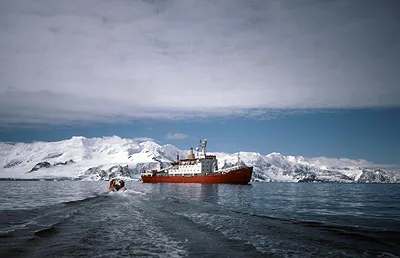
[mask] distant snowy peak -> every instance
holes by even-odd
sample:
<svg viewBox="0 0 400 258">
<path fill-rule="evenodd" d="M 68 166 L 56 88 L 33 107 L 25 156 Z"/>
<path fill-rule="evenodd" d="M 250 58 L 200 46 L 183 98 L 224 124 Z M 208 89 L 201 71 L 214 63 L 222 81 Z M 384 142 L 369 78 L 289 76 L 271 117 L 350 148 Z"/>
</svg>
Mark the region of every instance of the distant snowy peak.
<svg viewBox="0 0 400 258">
<path fill-rule="evenodd" d="M 310 158 L 306 159 L 306 161 L 315 165 L 315 166 L 334 167 L 374 167 L 378 166 L 378 165 L 368 161 L 361 159 L 355 160 L 344 158 L 334 158 L 320 157 L 316 157 L 314 158 Z"/>
<path fill-rule="evenodd" d="M 262 155 L 258 153 L 250 152 L 240 152 L 240 159 L 244 164 L 254 167 L 253 176 L 253 180 L 258 181 L 298 182 L 344 182 L 348 183 L 352 182 L 381 183 L 391 183 L 400 182 L 400 173 L 379 168 L 379 165 L 363 160 L 340 159 L 320 157 L 321 158 L 305 158 L 302 156 L 285 156 L 279 153 L 275 152 L 266 155 Z M 238 159 L 237 154 L 215 153 L 219 158 L 219 166 L 223 167 L 230 165 L 236 164 Z"/>
<path fill-rule="evenodd" d="M 183 159 L 187 154 L 188 150 L 180 150 L 171 144 L 161 145 L 150 139 L 145 138 L 127 139 L 116 136 L 110 136 L 99 138 L 88 138 L 81 136 L 75 136 L 66 140 L 55 142 L 9 143 L 0 143 L 0 178 L 68 178 L 78 180 L 105 180 L 111 176 L 119 176 L 135 178 L 140 178 L 140 172 L 143 168 L 152 169 L 168 166 L 170 162 L 176 160 L 178 155 Z M 253 180 L 258 181 L 316 182 L 400 182 L 399 173 L 377 168 L 380 166 L 364 160 L 339 159 L 322 157 L 312 158 L 305 158 L 301 156 L 286 156 L 276 152 L 265 155 L 254 152 L 240 152 L 240 163 L 254 167 Z M 218 159 L 218 167 L 223 168 L 238 164 L 238 152 L 234 154 L 214 152 Z"/>
</svg>

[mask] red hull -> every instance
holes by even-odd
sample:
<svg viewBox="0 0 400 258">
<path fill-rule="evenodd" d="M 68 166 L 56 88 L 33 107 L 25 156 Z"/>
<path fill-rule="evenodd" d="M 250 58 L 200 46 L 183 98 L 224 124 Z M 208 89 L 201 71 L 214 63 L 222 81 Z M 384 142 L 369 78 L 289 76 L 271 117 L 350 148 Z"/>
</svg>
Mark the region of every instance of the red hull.
<svg viewBox="0 0 400 258">
<path fill-rule="evenodd" d="M 193 183 L 216 184 L 247 184 L 250 182 L 252 175 L 253 167 L 245 167 L 247 168 L 242 168 L 234 170 L 224 174 L 217 173 L 205 175 L 183 176 L 156 176 L 158 175 L 150 176 L 143 176 L 141 177 L 144 183 Z"/>
</svg>

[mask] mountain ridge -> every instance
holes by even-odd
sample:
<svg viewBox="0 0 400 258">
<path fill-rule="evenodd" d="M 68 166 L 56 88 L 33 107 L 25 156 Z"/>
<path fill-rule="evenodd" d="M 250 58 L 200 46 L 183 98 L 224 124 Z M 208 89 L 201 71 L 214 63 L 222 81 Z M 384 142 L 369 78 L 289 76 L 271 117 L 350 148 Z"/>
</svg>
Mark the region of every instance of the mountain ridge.
<svg viewBox="0 0 400 258">
<path fill-rule="evenodd" d="M 170 144 L 160 145 L 153 140 L 137 138 L 129 139 L 116 136 L 108 136 L 100 138 L 88 138 L 81 136 L 73 136 L 72 138 L 56 142 L 8 143 L 0 142 L 0 178 L 19 179 L 58 179 L 63 178 L 74 180 L 107 180 L 111 177 L 119 176 L 124 178 L 138 180 L 140 176 L 140 172 L 143 168 L 158 169 L 169 164 L 169 162 L 176 160 L 177 152 L 182 157 L 189 152 L 181 150 Z M 400 183 L 400 173 L 386 165 L 378 165 L 363 159 L 354 160 L 345 158 L 340 159 L 323 157 L 307 158 L 300 156 L 286 156 L 276 152 L 265 155 L 254 152 L 240 152 L 240 159 L 243 164 L 254 167 L 252 181 L 299 182 L 387 183 Z M 218 167 L 222 168 L 237 164 L 237 153 L 209 152 L 217 156 L 219 162 Z"/>
</svg>

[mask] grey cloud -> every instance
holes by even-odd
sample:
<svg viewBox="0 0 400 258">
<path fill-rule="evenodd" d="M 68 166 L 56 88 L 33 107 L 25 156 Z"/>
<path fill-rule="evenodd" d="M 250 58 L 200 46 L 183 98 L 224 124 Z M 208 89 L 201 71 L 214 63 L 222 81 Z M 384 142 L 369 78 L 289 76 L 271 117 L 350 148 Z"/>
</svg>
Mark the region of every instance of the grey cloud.
<svg viewBox="0 0 400 258">
<path fill-rule="evenodd" d="M 310 1 L 187 1 L 183 0 L 165 1 L 29 1 L 17 0 L 0 2 L 0 122 L 5 125 L 16 123 L 90 121 L 137 118 L 151 118 L 184 119 L 190 117 L 253 115 L 257 117 L 268 117 L 277 110 L 287 109 L 290 114 L 296 109 L 309 110 L 329 108 L 351 108 L 400 106 L 400 46 L 399 5 L 392 1 Z"/>
</svg>

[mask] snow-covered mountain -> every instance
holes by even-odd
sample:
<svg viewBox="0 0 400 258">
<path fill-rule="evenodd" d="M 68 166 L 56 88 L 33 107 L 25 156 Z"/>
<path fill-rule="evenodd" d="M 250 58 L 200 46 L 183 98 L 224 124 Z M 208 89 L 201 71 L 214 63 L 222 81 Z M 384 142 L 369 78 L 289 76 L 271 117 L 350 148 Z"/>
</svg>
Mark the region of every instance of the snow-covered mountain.
<svg viewBox="0 0 400 258">
<path fill-rule="evenodd" d="M 136 179 L 140 179 L 140 171 L 144 168 L 158 169 L 167 165 L 176 158 L 177 152 L 182 156 L 187 154 L 187 151 L 182 151 L 171 145 L 160 145 L 152 141 L 144 141 L 140 139 L 123 139 L 116 136 L 99 138 L 73 137 L 67 140 L 56 142 L 10 143 L 0 143 L 0 178 L 7 179 L 61 179 L 84 180 L 107 180 L 113 177 L 122 177 Z M 318 182 L 358 182 L 391 183 L 400 182 L 400 172 L 385 169 L 365 160 L 335 159 L 322 157 L 314 158 L 306 158 L 299 156 L 285 156 L 278 153 L 263 155 L 253 152 L 240 152 L 240 162 L 250 166 L 254 166 L 253 181 Z M 217 155 L 219 162 L 218 167 L 223 168 L 237 164 L 237 154 L 218 153 L 211 153 Z"/>
</svg>

